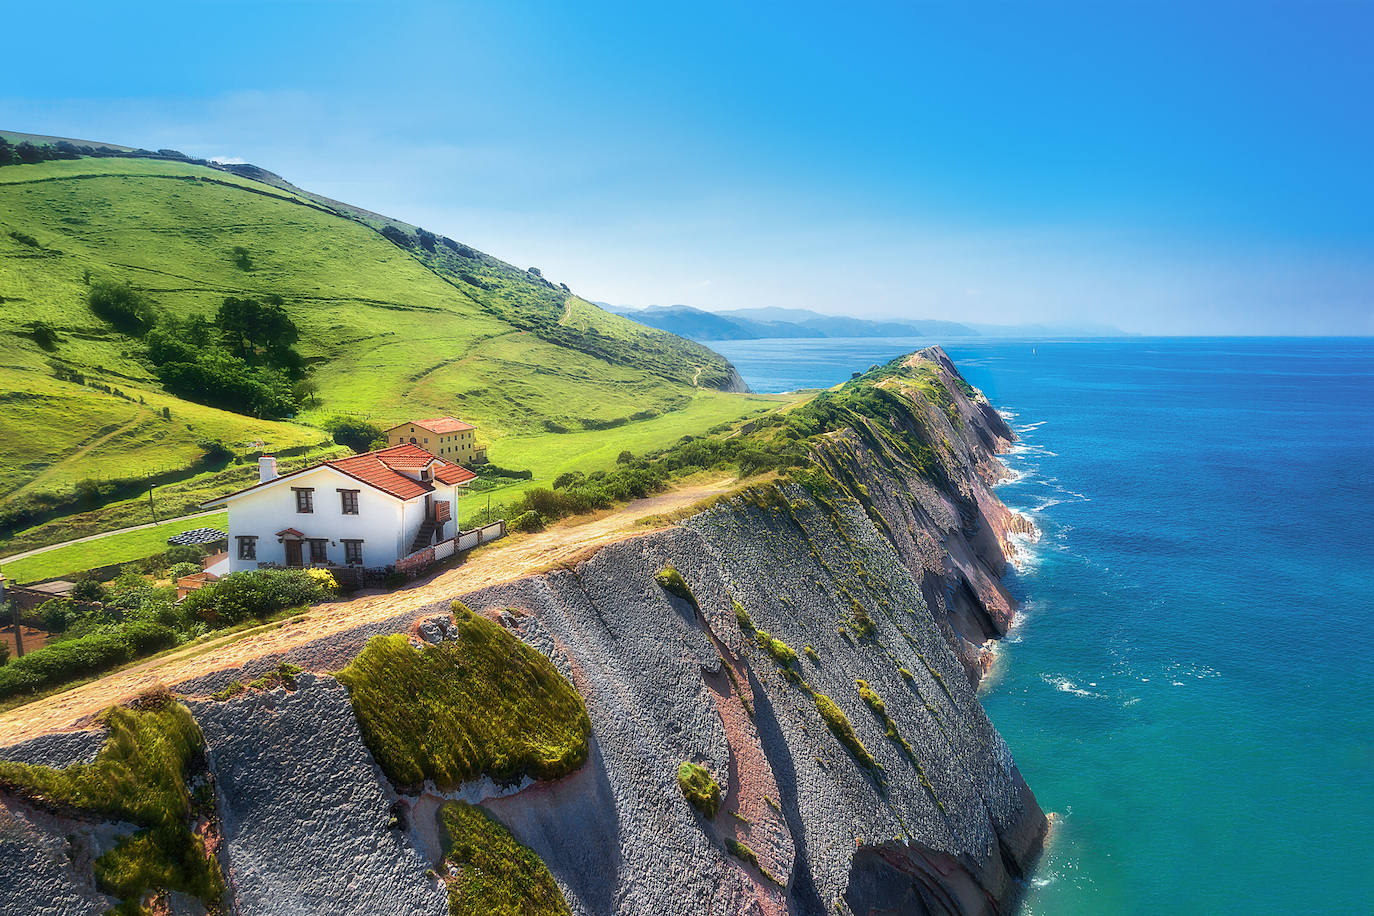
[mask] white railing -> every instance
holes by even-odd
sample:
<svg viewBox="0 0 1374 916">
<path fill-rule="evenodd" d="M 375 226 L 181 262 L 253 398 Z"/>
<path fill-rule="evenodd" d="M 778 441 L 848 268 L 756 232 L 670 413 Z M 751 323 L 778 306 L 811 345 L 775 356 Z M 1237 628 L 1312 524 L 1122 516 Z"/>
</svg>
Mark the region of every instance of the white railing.
<svg viewBox="0 0 1374 916">
<path fill-rule="evenodd" d="M 460 531 L 456 537 L 441 541 L 430 547 L 426 547 L 398 560 L 396 565 L 405 566 L 409 560 L 432 550 L 432 559 L 415 568 L 412 572 L 417 572 L 434 562 L 448 558 L 457 553 L 462 553 L 505 536 L 507 532 L 505 521 L 501 519 L 485 526 L 465 531 Z"/>
</svg>

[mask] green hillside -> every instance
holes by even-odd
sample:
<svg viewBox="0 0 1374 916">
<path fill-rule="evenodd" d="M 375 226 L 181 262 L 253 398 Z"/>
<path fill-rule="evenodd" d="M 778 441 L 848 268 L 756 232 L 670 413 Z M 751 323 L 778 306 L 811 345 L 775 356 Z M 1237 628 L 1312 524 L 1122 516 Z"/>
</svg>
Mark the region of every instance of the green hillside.
<svg viewBox="0 0 1374 916">
<path fill-rule="evenodd" d="M 727 393 L 737 378 L 726 360 L 698 344 L 611 315 L 539 276 L 442 237 L 295 189 L 265 172 L 271 184 L 212 167 L 171 159 L 85 157 L 0 167 L 0 445 L 0 513 L 37 503 L 85 511 L 79 522 L 49 531 L 0 531 L 0 552 L 139 521 L 136 511 L 105 512 L 100 507 L 128 502 L 148 481 L 191 492 L 202 479 L 220 484 L 252 474 L 250 464 L 235 464 L 258 449 L 309 457 L 332 445 L 319 424 L 337 414 L 361 415 L 383 426 L 417 416 L 453 414 L 475 422 L 495 464 L 547 474 L 611 465 L 621 448 L 652 448 L 776 404 L 774 399 Z M 165 392 L 142 342 L 92 313 L 87 295 L 101 283 L 129 284 L 170 329 L 195 316 L 211 319 L 226 297 L 279 298 L 300 333 L 299 350 L 314 388 L 292 421 L 264 420 L 187 401 Z M 35 332 L 43 324 L 56 331 L 55 341 Z M 87 498 L 75 505 L 71 495 L 84 487 Z"/>
</svg>

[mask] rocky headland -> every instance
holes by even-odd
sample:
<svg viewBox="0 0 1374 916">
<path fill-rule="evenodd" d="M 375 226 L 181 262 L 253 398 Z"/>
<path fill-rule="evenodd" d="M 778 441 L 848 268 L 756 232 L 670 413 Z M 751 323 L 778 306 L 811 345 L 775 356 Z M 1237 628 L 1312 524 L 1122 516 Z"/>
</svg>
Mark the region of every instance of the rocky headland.
<svg viewBox="0 0 1374 916">
<path fill-rule="evenodd" d="M 221 871 L 227 908 L 236 914 L 468 912 L 459 885 L 480 867 L 455 859 L 455 812 L 474 804 L 532 855 L 519 859 L 550 877 L 539 912 L 587 914 L 984 914 L 1012 912 L 1045 836 L 1046 819 L 975 695 L 994 640 L 1010 627 L 1015 605 L 1002 583 L 1013 534 L 1029 524 L 999 502 L 991 486 L 1007 473 L 997 456 L 1016 438 L 989 402 L 965 382 L 943 351 L 932 347 L 847 384 L 808 441 L 812 465 L 704 505 L 676 524 L 606 546 L 576 564 L 469 592 L 425 607 L 258 659 L 242 669 L 215 670 L 169 687 L 199 728 L 204 749 L 184 756 L 190 824 Z M 496 647 L 512 639 L 538 651 L 510 690 L 539 703 L 552 676 L 576 689 L 589 725 L 564 772 L 496 765 L 457 782 L 424 775 L 402 783 L 394 761 L 409 752 L 358 712 L 361 675 L 333 677 L 388 634 L 405 633 L 415 651 L 470 678 L 459 630 Z M 42 795 L 31 773 L 0 769 L 0 913 L 101 913 L 117 902 L 96 884 L 102 857 L 140 825 Z M 37 738 L 0 751 L 1 759 L 55 768 L 94 765 L 107 734 L 90 727 Z M 714 809 L 688 800 L 678 772 L 685 762 L 701 766 L 720 788 Z M 433 751 L 423 718 L 448 714 L 420 679 L 413 714 L 426 754 Z M 165 912 L 204 912 L 205 898 L 180 890 L 144 902 Z M 454 719 L 481 719 L 481 710 L 453 710 Z"/>
</svg>

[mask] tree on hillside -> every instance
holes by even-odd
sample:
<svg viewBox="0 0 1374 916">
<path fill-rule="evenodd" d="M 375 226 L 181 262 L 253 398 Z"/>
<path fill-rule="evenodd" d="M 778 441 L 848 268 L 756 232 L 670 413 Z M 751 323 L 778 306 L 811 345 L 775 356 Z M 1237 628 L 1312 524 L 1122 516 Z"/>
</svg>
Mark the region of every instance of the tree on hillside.
<svg viewBox="0 0 1374 916">
<path fill-rule="evenodd" d="M 250 365 L 264 365 L 284 371 L 293 379 L 301 378 L 304 368 L 303 362 L 292 348 L 299 338 L 299 331 L 286 312 L 279 296 L 268 296 L 265 301 L 227 297 L 217 312 L 215 320 L 220 332 L 220 343 L 234 356 L 243 360 Z"/>
<path fill-rule="evenodd" d="M 143 336 L 156 322 L 156 316 L 151 303 L 127 283 L 120 284 L 107 281 L 98 281 L 93 283 L 88 294 L 88 304 L 94 313 L 125 333 L 135 336 Z"/>
<path fill-rule="evenodd" d="M 344 445 L 356 452 L 363 452 L 385 445 L 385 431 L 368 421 L 358 417 L 339 416 L 330 419 L 325 424 L 325 429 L 330 432 L 334 441 L 338 444 Z"/>
</svg>

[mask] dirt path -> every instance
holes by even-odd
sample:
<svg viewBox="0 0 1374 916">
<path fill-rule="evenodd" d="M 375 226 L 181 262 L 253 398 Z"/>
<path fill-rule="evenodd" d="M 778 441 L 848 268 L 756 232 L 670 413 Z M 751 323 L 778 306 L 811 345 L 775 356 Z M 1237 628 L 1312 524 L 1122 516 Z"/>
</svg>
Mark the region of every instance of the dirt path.
<svg viewBox="0 0 1374 916">
<path fill-rule="evenodd" d="M 15 490 L 7 494 L 7 498 L 14 498 L 34 490 L 42 484 L 55 477 L 64 476 L 64 468 L 68 467 L 73 461 L 85 455 L 150 417 L 139 412 L 134 417 L 108 433 L 99 433 L 79 446 L 69 455 L 45 468 L 34 477 Z"/>
<path fill-rule="evenodd" d="M 373 621 L 394 617 L 473 590 L 581 560 L 600 547 L 662 527 L 640 525 L 641 520 L 682 510 L 701 500 L 730 491 L 737 485 L 732 477 L 702 481 L 598 515 L 562 523 L 536 534 L 518 535 L 473 552 L 460 566 L 449 569 L 406 589 L 318 605 L 299 618 L 197 643 L 71 689 L 0 714 L 0 746 L 72 727 L 110 705 L 126 700 L 158 683 L 174 684 L 212 671 L 238 667 L 259 656 L 273 654 Z"/>
</svg>

